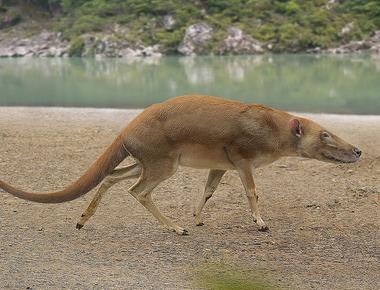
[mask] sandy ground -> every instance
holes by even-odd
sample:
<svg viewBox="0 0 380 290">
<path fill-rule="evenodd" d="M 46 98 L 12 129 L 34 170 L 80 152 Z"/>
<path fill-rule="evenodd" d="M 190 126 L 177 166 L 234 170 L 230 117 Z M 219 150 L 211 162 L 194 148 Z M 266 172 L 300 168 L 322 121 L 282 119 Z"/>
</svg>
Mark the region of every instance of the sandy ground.
<svg viewBox="0 0 380 290">
<path fill-rule="evenodd" d="M 0 192 L 0 289 L 57 289 L 61 288 L 80 289 L 169 289 L 204 288 L 207 279 L 215 279 L 259 281 L 273 288 L 298 289 L 380 289 L 380 247 L 379 243 L 380 199 L 380 117 L 308 115 L 364 150 L 362 162 L 350 165 L 337 165 L 294 158 L 284 159 L 255 172 L 263 218 L 271 228 L 269 232 L 259 232 L 251 219 L 243 188 L 236 174 L 232 171 L 224 177 L 220 186 L 204 210 L 205 226 L 197 227 L 193 224 L 192 208 L 201 195 L 207 171 L 184 168 L 180 169 L 177 174 L 156 189 L 154 196 L 160 210 L 190 231 L 187 237 L 164 231 L 149 213 L 127 193 L 127 188 L 133 184 L 132 180 L 115 185 L 105 197 L 95 216 L 79 231 L 74 229 L 79 217 L 93 196 L 94 191 L 72 202 L 55 205 L 30 203 Z M 96 109 L 7 108 L 0 109 L 0 178 L 21 188 L 44 191 L 61 188 L 77 178 L 139 111 Z"/>
</svg>

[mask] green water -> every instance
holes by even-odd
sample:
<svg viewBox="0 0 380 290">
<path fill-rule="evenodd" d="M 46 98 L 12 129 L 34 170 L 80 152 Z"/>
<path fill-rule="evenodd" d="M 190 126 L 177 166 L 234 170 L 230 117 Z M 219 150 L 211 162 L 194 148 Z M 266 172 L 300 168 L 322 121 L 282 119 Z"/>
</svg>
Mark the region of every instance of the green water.
<svg viewBox="0 0 380 290">
<path fill-rule="evenodd" d="M 51 106 L 141 108 L 177 95 L 192 94 L 205 94 L 219 96 L 254 103 L 261 103 L 274 107 L 292 111 L 367 114 L 380 114 L 380 56 L 360 55 L 334 56 L 294 55 L 260 55 L 262 56 L 200 57 L 189 58 L 179 57 L 164 57 L 156 59 L 106 59 L 102 60 L 86 59 L 37 59 L 31 58 L 9 59 L 0 59 L 0 106 Z"/>
</svg>

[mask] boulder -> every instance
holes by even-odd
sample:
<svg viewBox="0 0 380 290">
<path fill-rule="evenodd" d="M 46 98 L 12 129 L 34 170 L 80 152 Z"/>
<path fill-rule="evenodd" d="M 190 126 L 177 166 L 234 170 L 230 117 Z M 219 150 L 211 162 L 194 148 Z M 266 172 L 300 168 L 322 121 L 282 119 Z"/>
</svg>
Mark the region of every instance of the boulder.
<svg viewBox="0 0 380 290">
<path fill-rule="evenodd" d="M 122 58 L 127 58 L 134 57 L 138 56 L 135 54 L 137 54 L 136 50 L 133 49 L 129 47 L 124 47 L 126 48 L 121 49 L 119 52 L 118 56 Z"/>
<path fill-rule="evenodd" d="M 193 55 L 200 54 L 204 53 L 207 48 L 207 45 L 211 39 L 213 30 L 208 24 L 204 23 L 195 24 L 190 26 L 186 29 L 186 32 L 182 42 L 181 43 L 178 48 L 178 52 L 184 55 Z"/>
<path fill-rule="evenodd" d="M 264 51 L 263 45 L 260 41 L 256 40 L 250 36 L 243 33 L 243 31 L 239 29 L 231 26 L 228 30 L 228 36 L 224 40 L 218 50 L 219 54 L 252 54 L 263 53 Z"/>
<path fill-rule="evenodd" d="M 48 48 L 47 56 L 52 57 L 62 57 L 63 53 L 64 55 L 65 50 L 61 48 L 53 46 Z"/>
<path fill-rule="evenodd" d="M 12 57 L 12 51 L 7 47 L 3 48 L 0 48 L 0 56 L 1 58 Z"/>
<path fill-rule="evenodd" d="M 19 46 L 14 49 L 14 55 L 12 56 L 17 57 L 22 57 L 26 55 L 27 53 L 28 55 L 29 50 L 24 46 Z"/>
<path fill-rule="evenodd" d="M 140 56 L 149 57 L 158 57 L 162 56 L 162 53 L 160 51 L 160 46 L 158 45 L 154 45 L 152 46 L 144 47 L 142 50 L 142 55 Z"/>
</svg>

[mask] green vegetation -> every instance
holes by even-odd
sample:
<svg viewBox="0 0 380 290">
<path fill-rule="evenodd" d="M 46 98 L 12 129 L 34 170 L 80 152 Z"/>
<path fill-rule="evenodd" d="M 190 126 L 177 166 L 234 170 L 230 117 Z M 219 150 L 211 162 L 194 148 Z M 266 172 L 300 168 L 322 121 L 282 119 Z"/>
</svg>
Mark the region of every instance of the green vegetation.
<svg viewBox="0 0 380 290">
<path fill-rule="evenodd" d="M 206 264 L 202 265 L 202 271 L 196 272 L 196 285 L 203 289 L 207 289 L 211 290 L 215 289 L 224 290 L 275 290 L 280 288 L 272 285 L 264 280 L 272 280 L 268 276 L 258 272 L 254 272 L 248 269 L 240 267 L 239 268 L 228 265 L 224 263 L 217 263 L 213 264 Z M 267 279 L 263 280 L 263 275 Z"/>
<path fill-rule="evenodd" d="M 289 51 L 294 52 L 316 47 L 325 48 L 335 46 L 353 40 L 363 39 L 372 32 L 380 28 L 380 6 L 378 0 L 370 0 L 366 1 L 354 0 L 339 1 L 330 4 L 328 0 L 312 0 L 308 1 L 296 0 L 143 0 L 31 0 L 27 1 L 13 0 L 2 0 L 0 6 L 4 9 L 25 5 L 31 5 L 38 9 L 47 12 L 57 31 L 62 31 L 65 38 L 69 40 L 75 39 L 83 34 L 95 32 L 107 33 L 114 32 L 115 23 L 128 28 L 128 33 L 116 35 L 132 43 L 150 45 L 159 43 L 170 53 L 175 53 L 178 45 L 181 41 L 187 27 L 192 24 L 202 22 L 208 23 L 214 28 L 215 38 L 208 49 L 212 51 L 229 26 L 236 26 L 258 40 L 271 43 L 274 51 Z M 165 27 L 165 19 L 166 15 L 171 15 L 175 21 L 172 27 Z M 7 13 L 0 9 L 0 19 Z"/>
<path fill-rule="evenodd" d="M 15 11 L 9 11 L 8 13 L 4 13 L 8 11 L 5 8 L 1 9 L 3 7 L 0 7 L 0 29 L 13 26 L 19 23 L 22 19 L 21 14 Z"/>
<path fill-rule="evenodd" d="M 77 38 L 72 39 L 71 43 L 70 41 L 69 56 L 81 56 L 85 46 L 85 44 L 82 38 L 81 37 L 77 37 Z"/>
</svg>

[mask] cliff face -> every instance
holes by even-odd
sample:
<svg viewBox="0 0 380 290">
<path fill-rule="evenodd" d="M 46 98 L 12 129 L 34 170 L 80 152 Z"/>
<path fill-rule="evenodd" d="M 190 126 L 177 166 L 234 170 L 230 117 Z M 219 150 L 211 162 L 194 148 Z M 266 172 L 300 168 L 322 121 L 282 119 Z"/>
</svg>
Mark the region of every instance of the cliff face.
<svg viewBox="0 0 380 290">
<path fill-rule="evenodd" d="M 204 0 L 198 1 L 166 0 L 108 0 L 31 0 L 27 1 L 3 0 L 0 4 L 0 56 L 95 56 L 104 57 L 156 56 L 163 54 L 181 54 L 185 55 L 208 54 L 253 54 L 267 52 L 319 52 L 323 51 L 341 53 L 363 50 L 379 51 L 379 37 L 376 31 L 380 30 L 380 6 L 376 0 L 363 2 L 351 0 L 342 1 L 332 0 L 299 1 L 275 0 Z"/>
</svg>

